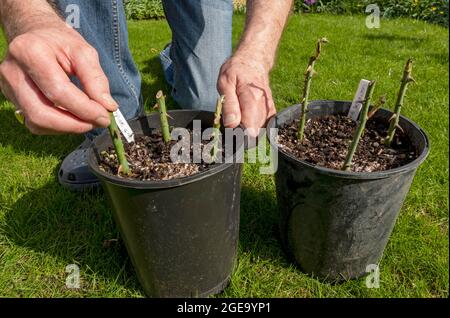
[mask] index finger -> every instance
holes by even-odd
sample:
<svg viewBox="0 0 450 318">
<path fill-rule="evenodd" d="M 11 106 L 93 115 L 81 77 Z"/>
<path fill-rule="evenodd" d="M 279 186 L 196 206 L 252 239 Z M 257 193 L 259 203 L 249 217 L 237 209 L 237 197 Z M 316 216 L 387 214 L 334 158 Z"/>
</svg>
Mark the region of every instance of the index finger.
<svg viewBox="0 0 450 318">
<path fill-rule="evenodd" d="M 74 73 L 80 81 L 83 87 L 85 92 L 89 97 L 105 107 L 108 111 L 115 111 L 119 107 L 112 97 L 110 91 L 109 82 L 101 67 L 97 51 L 93 47 L 88 47 L 83 50 L 78 50 L 72 54 L 71 58 L 72 62 L 72 69 Z"/>
<path fill-rule="evenodd" d="M 91 99 L 71 82 L 69 78 L 57 61 L 57 57 L 53 51 L 45 45 L 41 45 L 39 53 L 35 54 L 36 49 L 24 52 L 25 56 L 21 59 L 16 59 L 26 71 L 45 96 L 53 103 L 67 110 L 79 118 L 84 121 L 89 122 L 101 127 L 106 127 L 109 123 L 109 115 L 107 110 L 97 102 Z"/>
</svg>

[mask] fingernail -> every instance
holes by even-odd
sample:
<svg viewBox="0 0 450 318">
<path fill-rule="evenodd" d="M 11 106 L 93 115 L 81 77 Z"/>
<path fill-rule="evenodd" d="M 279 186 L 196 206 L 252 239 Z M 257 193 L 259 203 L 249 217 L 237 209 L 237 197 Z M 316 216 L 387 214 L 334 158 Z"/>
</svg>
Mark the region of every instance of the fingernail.
<svg viewBox="0 0 450 318">
<path fill-rule="evenodd" d="M 116 109 L 118 108 L 118 104 L 115 101 L 110 94 L 108 94 L 106 93 L 102 95 L 103 100 L 108 104 L 111 108 Z"/>
<path fill-rule="evenodd" d="M 224 116 L 223 121 L 225 126 L 227 126 L 232 124 L 236 121 L 236 117 L 237 118 L 235 114 L 228 114 Z"/>
<path fill-rule="evenodd" d="M 110 123 L 110 119 L 107 117 L 101 116 L 96 119 L 96 124 L 97 122 L 98 126 L 103 127 L 108 127 Z"/>
</svg>

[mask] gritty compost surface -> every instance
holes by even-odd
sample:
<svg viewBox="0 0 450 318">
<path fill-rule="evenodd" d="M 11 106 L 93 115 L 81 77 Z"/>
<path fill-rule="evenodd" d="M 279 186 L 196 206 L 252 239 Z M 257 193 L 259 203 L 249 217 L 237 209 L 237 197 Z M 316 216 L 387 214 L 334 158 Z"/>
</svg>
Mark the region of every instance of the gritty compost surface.
<svg viewBox="0 0 450 318">
<path fill-rule="evenodd" d="M 280 127 L 278 140 L 279 148 L 299 159 L 318 166 L 334 169 L 341 170 L 358 124 L 347 116 L 339 115 L 331 115 L 308 120 L 305 129 L 305 136 L 303 142 L 299 144 L 297 136 L 299 120 L 293 122 Z M 382 139 L 386 136 L 388 128 L 388 121 L 372 118 L 367 121 L 365 132 L 359 143 L 357 150 L 353 158 L 351 172 L 369 172 L 389 170 L 406 164 L 417 158 L 417 154 L 408 137 L 400 129 L 396 130 L 395 138 L 390 148 L 385 146 Z"/>
<path fill-rule="evenodd" d="M 198 163 L 172 163 L 170 156 L 171 147 L 177 143 L 177 141 L 172 140 L 164 144 L 162 133 L 158 130 L 153 130 L 150 136 L 136 136 L 134 143 L 124 143 L 126 158 L 129 164 L 131 174 L 127 176 L 122 173 L 118 174 L 119 165 L 114 147 L 111 146 L 100 154 L 100 159 L 99 166 L 100 170 L 113 175 L 118 175 L 122 177 L 140 180 L 168 180 L 178 178 L 187 177 L 206 170 L 212 165 L 204 162 Z M 193 159 L 193 154 L 192 131 L 190 131 L 190 158 Z M 201 147 L 202 151 L 205 146 L 209 141 L 202 141 Z"/>
</svg>

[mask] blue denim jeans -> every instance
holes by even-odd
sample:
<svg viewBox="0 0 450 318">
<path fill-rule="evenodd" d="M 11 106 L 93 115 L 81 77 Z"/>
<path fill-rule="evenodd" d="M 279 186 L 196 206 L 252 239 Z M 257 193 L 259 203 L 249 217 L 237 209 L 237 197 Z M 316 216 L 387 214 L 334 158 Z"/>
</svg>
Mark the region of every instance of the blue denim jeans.
<svg viewBox="0 0 450 318">
<path fill-rule="evenodd" d="M 172 39 L 168 39 L 169 45 L 160 53 L 160 59 L 166 79 L 172 87 L 172 95 L 180 107 L 213 111 L 218 93 L 216 87 L 220 67 L 231 54 L 232 26 L 232 17 L 233 9 L 232 0 L 163 0 L 166 17 L 172 31 Z M 65 9 L 70 5 L 77 5 L 80 9 L 80 27 L 77 31 L 98 51 L 101 65 L 109 80 L 112 95 L 118 103 L 122 112 L 126 118 L 130 119 L 142 114 L 143 110 L 141 91 L 141 77 L 132 57 L 128 44 L 128 37 L 126 19 L 122 0 L 57 0 L 56 5 L 63 16 L 68 16 L 72 11 Z M 92 137 L 99 133 L 99 129 L 90 133 L 87 137 Z M 75 77 L 74 82 L 79 85 Z"/>
</svg>

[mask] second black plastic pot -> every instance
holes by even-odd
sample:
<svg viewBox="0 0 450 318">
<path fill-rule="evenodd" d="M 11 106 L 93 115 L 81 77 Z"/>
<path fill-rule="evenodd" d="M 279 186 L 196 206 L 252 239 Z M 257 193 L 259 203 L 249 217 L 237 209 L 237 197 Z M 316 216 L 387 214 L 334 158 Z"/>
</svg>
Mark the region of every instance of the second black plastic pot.
<svg viewBox="0 0 450 318">
<path fill-rule="evenodd" d="M 275 176 L 277 196 L 280 216 L 280 227 L 282 244 L 286 251 L 300 266 L 306 272 L 329 281 L 340 281 L 359 277 L 365 274 L 372 264 L 376 265 L 380 260 L 393 228 L 418 166 L 425 160 L 429 151 L 429 143 L 426 134 L 412 121 L 402 116 L 400 120 L 400 125 L 409 137 L 419 157 L 405 166 L 383 172 L 363 173 L 346 172 L 319 167 L 297 159 L 286 151 L 278 148 L 278 169 Z M 326 115 L 347 113 L 352 102 L 330 101 L 313 101 L 309 106 L 308 118 L 312 118 Z M 269 128 L 277 128 L 300 117 L 300 105 L 295 105 L 280 112 L 268 123 L 269 139 L 272 144 L 276 144 L 276 133 Z M 388 121 L 392 113 L 383 109 L 374 115 Z"/>
<path fill-rule="evenodd" d="M 115 220 L 118 225 L 129 255 L 145 292 L 150 297 L 203 297 L 220 292 L 227 286 L 236 259 L 239 225 L 241 164 L 231 163 L 218 164 L 206 171 L 187 177 L 164 181 L 142 181 L 120 178 L 101 171 L 98 166 L 98 154 L 110 146 L 112 141 L 106 132 L 94 140 L 89 156 L 89 166 L 101 181 L 111 203 Z M 202 128 L 212 127 L 214 114 L 209 112 L 185 110 L 169 111 L 171 118 L 170 125 L 176 127 L 190 127 L 194 120 L 201 120 Z M 135 133 L 148 135 L 152 128 L 160 128 L 158 115 L 154 114 L 129 122 Z"/>
</svg>

